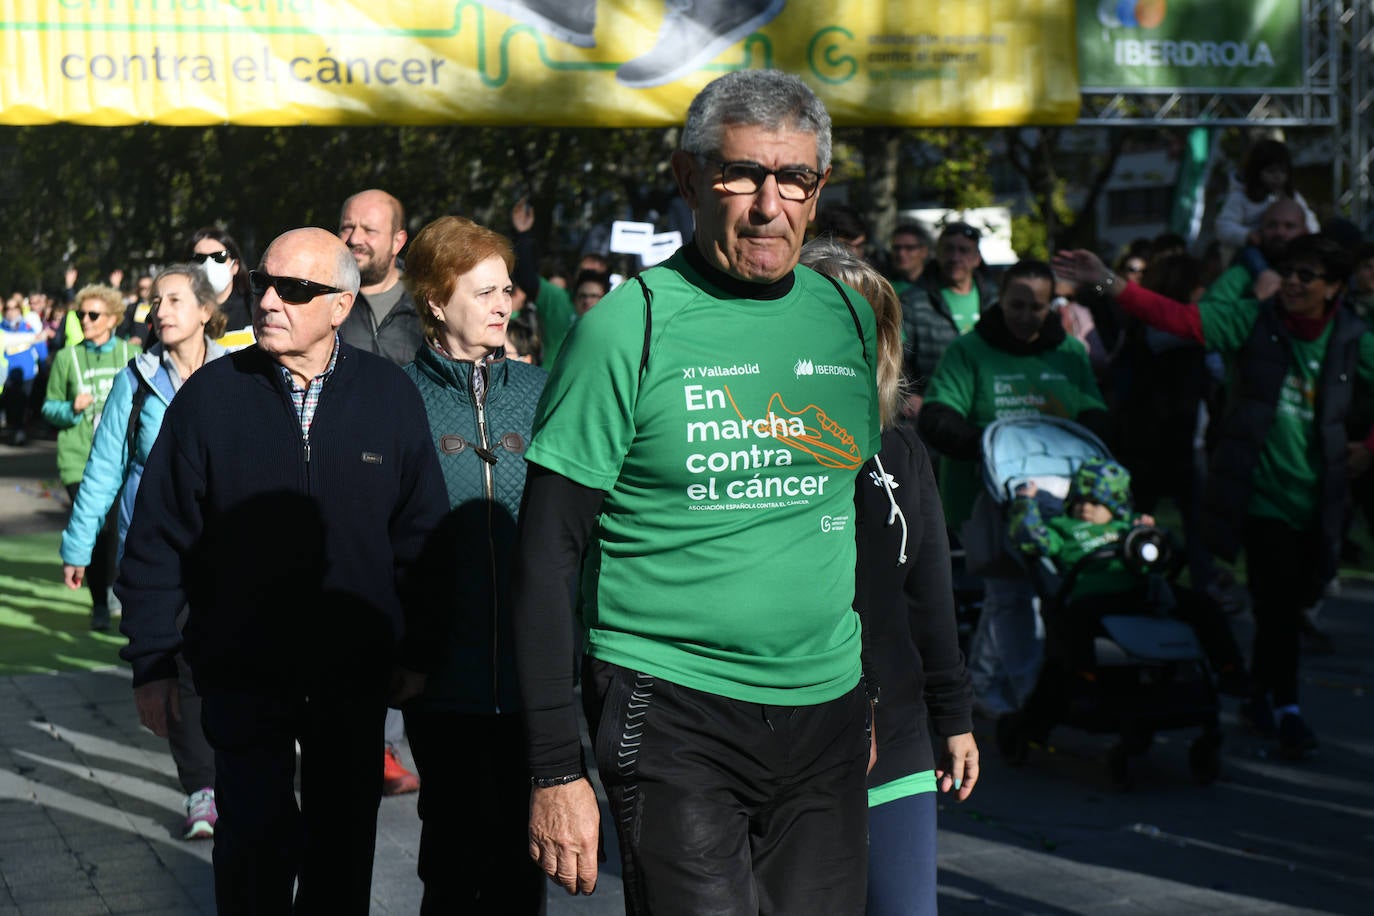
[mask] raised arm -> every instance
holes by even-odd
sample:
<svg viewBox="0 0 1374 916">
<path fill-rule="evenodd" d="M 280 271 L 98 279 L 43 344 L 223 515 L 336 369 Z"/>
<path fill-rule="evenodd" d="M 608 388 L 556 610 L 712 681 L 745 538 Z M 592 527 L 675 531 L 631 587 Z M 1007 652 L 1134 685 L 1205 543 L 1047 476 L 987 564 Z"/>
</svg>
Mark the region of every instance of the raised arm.
<svg viewBox="0 0 1374 916">
<path fill-rule="evenodd" d="M 1053 266 L 1056 276 L 1092 287 L 1108 297 L 1116 300 L 1125 312 L 1158 329 L 1182 338 L 1204 343 L 1202 326 L 1198 309 L 1189 304 L 1176 301 L 1148 290 L 1114 273 L 1091 251 L 1081 250 L 1060 251 L 1055 256 Z"/>
</svg>

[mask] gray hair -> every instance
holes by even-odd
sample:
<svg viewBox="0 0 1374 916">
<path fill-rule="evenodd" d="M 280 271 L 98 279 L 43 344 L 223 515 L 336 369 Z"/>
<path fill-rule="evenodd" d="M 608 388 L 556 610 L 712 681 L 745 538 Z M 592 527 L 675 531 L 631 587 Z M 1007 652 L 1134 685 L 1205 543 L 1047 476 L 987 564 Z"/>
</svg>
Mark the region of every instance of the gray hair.
<svg viewBox="0 0 1374 916">
<path fill-rule="evenodd" d="M 699 157 L 719 155 L 725 127 L 731 125 L 757 126 L 774 131 L 786 129 L 813 134 L 816 138 L 818 168 L 823 174 L 830 164 L 832 144 L 830 117 L 823 103 L 805 83 L 795 76 L 776 70 L 741 70 L 728 73 L 708 83 L 691 102 L 679 145 L 685 152 Z"/>
<path fill-rule="evenodd" d="M 356 261 L 351 251 L 347 246 L 343 246 L 337 255 L 336 274 L 337 279 L 334 285 L 349 292 L 356 296 L 360 286 L 360 271 Z"/>
</svg>

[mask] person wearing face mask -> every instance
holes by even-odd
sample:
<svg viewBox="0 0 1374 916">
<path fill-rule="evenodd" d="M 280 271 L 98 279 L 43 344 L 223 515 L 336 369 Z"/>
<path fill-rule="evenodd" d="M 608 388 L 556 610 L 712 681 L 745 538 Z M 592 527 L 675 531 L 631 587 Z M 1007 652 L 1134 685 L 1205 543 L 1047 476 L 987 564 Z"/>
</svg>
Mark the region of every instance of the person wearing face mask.
<svg viewBox="0 0 1374 916">
<path fill-rule="evenodd" d="M 940 465 L 940 494 L 950 530 L 963 533 L 966 546 L 978 541 L 973 526 L 964 525 L 975 517 L 975 501 L 981 491 L 981 446 L 983 429 L 996 419 L 1041 414 L 1070 418 L 1101 434 L 1108 424 L 1105 407 L 1083 344 L 1067 335 L 1060 320 L 1049 320 L 1055 275 L 1043 261 L 1020 261 L 1004 274 L 998 304 L 984 312 L 972 332 L 955 340 L 945 352 L 930 381 L 917 426 L 922 438 L 949 459 Z M 969 666 L 979 712 L 994 717 L 1020 707 L 1035 687 L 1041 656 L 1032 585 L 1009 555 L 986 569 L 984 606 L 970 648 Z M 985 523 L 984 511 L 977 511 L 979 524 Z"/>
<path fill-rule="evenodd" d="M 187 248 L 187 259 L 202 268 L 215 294 L 219 310 L 227 320 L 227 331 L 219 342 L 233 349 L 252 343 L 252 298 L 249 290 L 247 272 L 241 265 L 241 253 L 236 241 L 226 231 L 214 226 L 207 226 L 196 231 L 190 238 Z"/>
<path fill-rule="evenodd" d="M 1353 442 L 1346 426 L 1351 417 L 1367 417 L 1374 402 L 1374 332 L 1340 301 L 1353 265 L 1349 252 L 1327 237 L 1307 235 L 1292 239 L 1283 250 L 1276 271 L 1282 281 L 1277 295 L 1265 299 L 1225 298 L 1210 288 L 1194 308 L 1145 289 L 1109 271 L 1093 253 L 1081 250 L 1059 253 L 1055 267 L 1113 296 L 1126 312 L 1157 328 L 1222 353 L 1232 382 L 1229 410 L 1222 418 L 1203 497 L 1203 533 L 1213 551 L 1230 562 L 1244 551 L 1255 629 L 1252 658 L 1253 694 L 1242 710 L 1243 721 L 1258 734 L 1276 739 L 1281 756 L 1298 759 L 1316 749 L 1318 738 L 1303 718 L 1298 704 L 1300 635 L 1303 609 L 1311 605 L 1337 570 L 1350 483 L 1374 467 L 1374 430 Z"/>
</svg>

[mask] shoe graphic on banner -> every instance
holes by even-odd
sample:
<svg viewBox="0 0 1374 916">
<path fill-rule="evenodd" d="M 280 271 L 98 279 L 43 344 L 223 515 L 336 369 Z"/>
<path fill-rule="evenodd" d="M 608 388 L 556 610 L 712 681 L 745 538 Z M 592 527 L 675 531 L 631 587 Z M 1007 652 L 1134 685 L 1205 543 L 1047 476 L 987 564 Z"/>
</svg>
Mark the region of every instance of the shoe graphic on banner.
<svg viewBox="0 0 1374 916">
<path fill-rule="evenodd" d="M 675 81 L 695 71 L 731 46 L 774 19 L 784 8 L 787 0 L 667 0 L 667 10 L 655 44 L 648 52 L 627 62 L 617 70 L 616 80 L 628 88 L 649 88 Z"/>
<path fill-rule="evenodd" d="M 596 18 L 596 0 L 483 0 L 483 5 L 493 10 L 537 29 L 541 32 L 560 41 L 582 48 L 595 48 L 594 30 Z"/>
</svg>

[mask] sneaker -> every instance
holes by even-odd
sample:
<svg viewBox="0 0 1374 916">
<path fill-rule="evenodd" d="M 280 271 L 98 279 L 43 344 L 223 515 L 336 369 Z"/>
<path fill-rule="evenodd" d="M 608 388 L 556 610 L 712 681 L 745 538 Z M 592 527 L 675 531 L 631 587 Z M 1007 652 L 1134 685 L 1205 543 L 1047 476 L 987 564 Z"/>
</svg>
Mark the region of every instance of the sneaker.
<svg viewBox="0 0 1374 916">
<path fill-rule="evenodd" d="M 15 431 L 13 437 L 13 445 L 17 447 L 21 447 L 25 445 L 28 440 L 27 433 L 21 428 Z"/>
<path fill-rule="evenodd" d="M 582 48 L 595 48 L 594 30 L 596 15 L 596 0 L 483 0 L 483 5 L 506 16 L 531 26 L 543 33 L 563 42 Z"/>
<path fill-rule="evenodd" d="M 785 0 L 669 0 L 664 20 L 654 46 L 644 54 L 627 62 L 617 70 L 616 79 L 621 85 L 631 88 L 649 88 L 675 81 L 693 72 L 776 17 L 785 6 Z"/>
<path fill-rule="evenodd" d="M 109 606 L 103 605 L 93 607 L 91 616 L 90 629 L 96 632 L 104 632 L 109 630 L 111 619 Z"/>
<path fill-rule="evenodd" d="M 1276 728 L 1273 709 L 1266 695 L 1255 695 L 1245 702 L 1241 704 L 1239 712 L 1242 720 L 1251 732 L 1264 738 L 1273 738 L 1276 734 Z"/>
<path fill-rule="evenodd" d="M 183 839 L 188 840 L 213 839 L 215 825 L 217 821 L 217 812 L 214 789 L 207 787 L 189 795 L 185 802 L 187 814 Z"/>
<path fill-rule="evenodd" d="M 1298 759 L 1317 749 L 1318 741 L 1315 734 L 1298 713 L 1286 713 L 1280 718 L 1277 728 L 1278 745 L 1281 756 L 1290 759 Z"/>
<path fill-rule="evenodd" d="M 420 781 L 417 775 L 407 770 L 401 763 L 394 750 L 389 747 L 384 750 L 383 795 L 388 796 L 400 795 L 417 791 L 420 786 Z"/>
</svg>

